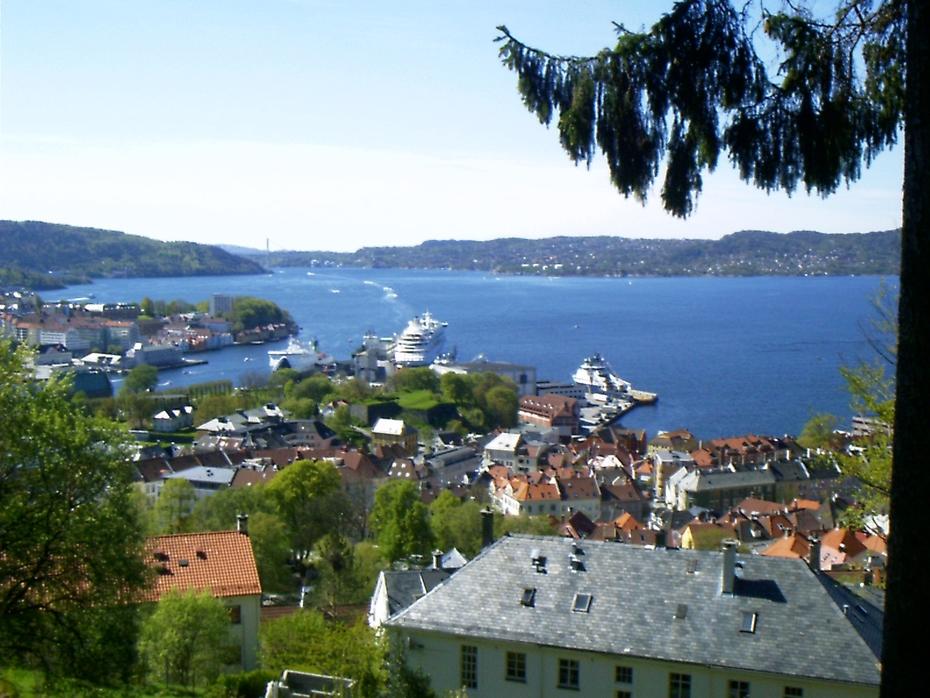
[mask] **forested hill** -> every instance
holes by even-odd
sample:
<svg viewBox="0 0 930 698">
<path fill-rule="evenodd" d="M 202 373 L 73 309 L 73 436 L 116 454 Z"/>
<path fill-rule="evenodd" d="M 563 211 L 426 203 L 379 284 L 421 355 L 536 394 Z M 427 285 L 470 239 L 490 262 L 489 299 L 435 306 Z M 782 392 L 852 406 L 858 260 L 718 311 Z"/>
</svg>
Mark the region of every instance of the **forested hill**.
<svg viewBox="0 0 930 698">
<path fill-rule="evenodd" d="M 257 251 L 249 257 L 267 266 L 309 266 L 316 264 L 368 267 L 468 269 L 520 274 L 563 275 L 687 275 L 749 276 L 754 275 L 804 275 L 897 274 L 899 270 L 900 230 L 856 234 L 827 234 L 809 231 L 800 231 L 784 234 L 761 231 L 740 231 L 715 240 L 634 239 L 608 236 L 590 237 L 558 237 L 543 239 L 504 238 L 487 241 L 430 240 L 414 247 L 364 247 L 353 253 L 311 252 L 273 252 L 269 255 Z"/>
<path fill-rule="evenodd" d="M 35 289 L 59 288 L 64 284 L 85 281 L 93 277 L 109 276 L 146 277 L 239 274 L 256 274 L 265 271 L 259 263 L 229 253 L 219 247 L 186 242 L 164 242 L 120 232 L 32 221 L 0 221 L 0 286 L 24 286 Z"/>
</svg>

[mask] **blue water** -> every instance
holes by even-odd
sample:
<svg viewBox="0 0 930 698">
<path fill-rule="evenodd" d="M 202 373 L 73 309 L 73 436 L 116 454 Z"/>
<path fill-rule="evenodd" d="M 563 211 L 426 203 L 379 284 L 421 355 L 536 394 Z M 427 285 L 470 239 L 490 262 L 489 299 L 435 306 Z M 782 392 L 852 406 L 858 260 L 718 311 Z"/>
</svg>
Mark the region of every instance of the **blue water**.
<svg viewBox="0 0 930 698">
<path fill-rule="evenodd" d="M 829 411 L 847 420 L 851 412 L 838 367 L 871 357 L 862 329 L 870 317 L 870 301 L 881 283 L 878 277 L 639 278 L 635 279 L 511 277 L 465 272 L 352 269 L 289 269 L 262 276 L 170 278 L 166 279 L 109 279 L 66 289 L 61 296 L 71 298 L 94 294 L 98 301 L 138 301 L 144 296 L 163 299 L 205 300 L 213 293 L 247 294 L 271 299 L 289 310 L 300 325 L 302 338 L 318 337 L 322 349 L 342 359 L 349 356 L 367 330 L 386 336 L 400 331 L 410 317 L 427 309 L 447 323 L 446 346 L 457 346 L 459 359 L 470 359 L 482 352 L 490 359 L 535 365 L 539 378 L 567 380 L 585 355 L 601 351 L 620 375 L 642 389 L 660 393 L 659 404 L 634 410 L 622 423 L 649 431 L 686 427 L 703 438 L 751 432 L 776 434 L 797 433 L 812 414 Z M 277 345 L 239 347 L 200 355 L 210 363 L 190 370 L 164 372 L 161 379 L 176 385 L 228 377 L 238 383 L 245 372 L 267 373 L 267 350 Z"/>
</svg>

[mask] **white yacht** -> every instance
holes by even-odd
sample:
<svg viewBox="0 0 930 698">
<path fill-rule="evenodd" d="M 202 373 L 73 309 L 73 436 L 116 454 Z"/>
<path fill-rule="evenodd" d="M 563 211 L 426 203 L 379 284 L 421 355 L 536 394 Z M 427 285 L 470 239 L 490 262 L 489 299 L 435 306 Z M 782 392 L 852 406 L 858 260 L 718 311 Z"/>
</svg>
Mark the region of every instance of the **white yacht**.
<svg viewBox="0 0 930 698">
<path fill-rule="evenodd" d="M 415 317 L 409 322 L 401 334 L 396 337 L 393 352 L 394 363 L 399 367 L 418 366 L 423 366 L 431 364 L 441 351 L 444 343 L 444 334 L 447 323 L 435 319 L 428 311 L 422 315 Z"/>
<path fill-rule="evenodd" d="M 585 359 L 573 375 L 573 381 L 577 387 L 583 388 L 590 398 L 604 401 L 609 400 L 626 401 L 631 399 L 632 385 L 613 372 L 609 364 L 598 352 Z"/>
<path fill-rule="evenodd" d="M 273 350 L 268 351 L 269 363 L 272 370 L 290 368 L 300 372 L 310 371 L 316 369 L 321 370 L 333 364 L 335 360 L 332 356 L 324 352 L 319 351 L 317 340 L 313 339 L 307 344 L 301 342 L 295 337 L 291 337 L 289 343 L 285 349 Z"/>
</svg>

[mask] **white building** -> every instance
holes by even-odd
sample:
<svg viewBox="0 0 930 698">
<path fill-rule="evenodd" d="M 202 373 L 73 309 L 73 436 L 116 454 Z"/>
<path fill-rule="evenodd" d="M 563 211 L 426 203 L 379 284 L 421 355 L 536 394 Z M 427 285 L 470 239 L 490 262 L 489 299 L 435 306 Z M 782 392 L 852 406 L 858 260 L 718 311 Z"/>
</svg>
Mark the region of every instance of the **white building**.
<svg viewBox="0 0 930 698">
<path fill-rule="evenodd" d="M 550 537 L 516 535 L 502 538 L 445 581 L 383 624 L 405 650 L 407 665 L 428 674 L 435 692 L 466 688 L 469 696 L 541 697 L 575 695 L 623 698 L 820 698 L 878 696 L 882 612 L 811 569 L 802 561 L 737 556 L 733 540 L 724 552 L 648 549 L 638 546 Z"/>
</svg>

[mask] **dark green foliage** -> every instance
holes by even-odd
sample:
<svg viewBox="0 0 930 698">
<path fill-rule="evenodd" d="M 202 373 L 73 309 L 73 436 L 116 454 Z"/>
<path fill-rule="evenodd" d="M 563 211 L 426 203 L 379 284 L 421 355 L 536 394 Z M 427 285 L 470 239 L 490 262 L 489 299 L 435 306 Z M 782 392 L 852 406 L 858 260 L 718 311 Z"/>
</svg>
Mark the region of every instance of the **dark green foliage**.
<svg viewBox="0 0 930 698">
<path fill-rule="evenodd" d="M 516 388 L 511 381 L 489 372 L 483 372 L 464 375 L 449 373 L 442 375 L 440 382 L 442 395 L 457 406 L 460 414 L 473 428 L 487 430 L 499 427 L 510 427 L 516 423 L 518 401 Z"/>
<path fill-rule="evenodd" d="M 498 27 L 502 63 L 516 73 L 525 106 L 547 125 L 557 113 L 560 143 L 574 161 L 590 163 L 596 146 L 607 160 L 612 184 L 624 195 L 644 200 L 664 161 L 663 206 L 681 218 L 691 213 L 702 187 L 702 171 L 713 170 L 725 149 L 743 179 L 765 190 L 794 190 L 800 181 L 807 190 L 826 195 L 860 176 L 861 164 L 895 143 L 903 109 L 903 15 L 898 2 L 875 3 L 859 0 L 841 2 L 834 22 L 819 23 L 805 10 L 763 11 L 762 30 L 783 56 L 776 75 L 770 75 L 755 51 L 758 39 L 747 5 L 741 10 L 722 0 L 683 0 L 645 32 L 632 32 L 619 25 L 616 46 L 586 58 L 557 56 L 530 47 L 515 38 L 505 26 Z M 864 81 L 856 72 L 864 68 Z"/>
<path fill-rule="evenodd" d="M 36 290 L 48 290 L 64 288 L 68 284 L 81 283 L 87 281 L 84 277 L 69 275 L 57 275 L 45 274 L 34 271 L 28 271 L 17 268 L 4 267 L 0 267 L 0 289 L 9 288 L 20 288 Z"/>
<path fill-rule="evenodd" d="M 143 527 L 132 497 L 130 469 L 125 466 L 124 435 L 110 422 L 86 415 L 67 398 L 68 385 L 54 379 L 41 389 L 25 379 L 25 351 L 14 352 L 8 343 L 0 342 L 0 413 L 5 415 L 5 427 L 0 433 L 0 656 L 7 662 L 37 664 L 58 674 L 101 677 L 103 665 L 85 663 L 110 652 L 121 653 L 107 643 L 125 641 L 126 637 L 107 631 L 111 618 L 101 611 L 128 602 L 145 581 L 145 568 L 142 558 Z M 127 620 L 124 630 L 131 633 L 133 626 Z"/>
<path fill-rule="evenodd" d="M 292 547 L 309 550 L 325 532 L 339 529 L 347 513 L 348 504 L 341 487 L 341 479 L 334 465 L 328 462 L 299 460 L 283 469 L 265 488 L 266 493 L 275 507 L 275 511 L 287 527 L 292 539 Z"/>
<path fill-rule="evenodd" d="M 445 552 L 454 547 L 468 558 L 474 557 L 481 549 L 482 540 L 481 519 L 481 505 L 474 501 L 461 502 L 447 490 L 443 490 L 429 506 L 431 528 L 437 548 Z"/>
<path fill-rule="evenodd" d="M 251 274 L 263 273 L 264 269 L 259 264 L 228 253 L 217 247 L 186 242 L 163 242 L 119 232 L 31 221 L 0 221 L 0 249 L 4 250 L 4 265 L 13 271 L 20 270 L 31 277 L 50 276 L 47 272 L 52 269 L 68 283 L 73 283 L 75 277 L 112 276 L 173 276 Z"/>
<path fill-rule="evenodd" d="M 435 393 L 439 391 L 439 378 L 435 372 L 427 367 L 412 367 L 399 370 L 390 377 L 385 387 L 388 391 L 401 392 L 427 391 Z"/>
<path fill-rule="evenodd" d="M 271 301 L 249 296 L 240 296 L 235 298 L 232 311 L 225 316 L 232 324 L 235 332 L 252 329 L 260 326 L 285 323 L 296 326 L 290 314 Z"/>
<path fill-rule="evenodd" d="M 125 391 L 134 393 L 145 392 L 155 388 L 158 382 L 158 371 L 156 367 L 146 364 L 141 364 L 131 369 L 127 375 L 122 388 Z"/>
<path fill-rule="evenodd" d="M 425 555 L 431 552 L 433 544 L 433 537 L 429 521 L 429 512 L 426 506 L 421 500 L 417 486 L 412 482 L 395 479 L 380 487 L 375 494 L 375 501 L 370 517 L 370 525 L 378 543 L 387 558 L 392 562 L 413 555 Z"/>
</svg>

